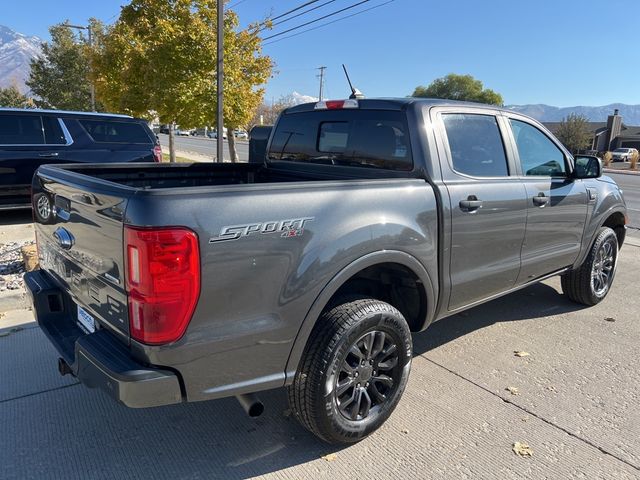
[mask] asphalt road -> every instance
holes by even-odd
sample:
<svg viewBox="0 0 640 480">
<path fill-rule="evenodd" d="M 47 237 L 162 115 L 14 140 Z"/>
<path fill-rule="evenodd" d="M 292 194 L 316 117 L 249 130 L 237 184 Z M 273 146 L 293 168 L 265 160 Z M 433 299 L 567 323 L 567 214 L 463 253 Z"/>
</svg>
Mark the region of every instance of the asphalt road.
<svg viewBox="0 0 640 480">
<path fill-rule="evenodd" d="M 628 233 L 640 236 L 640 175 L 620 174 L 607 173 L 607 175 L 614 179 L 623 190 L 623 194 L 626 202 L 630 221 L 629 227 L 636 232 L 631 231 Z"/>
<path fill-rule="evenodd" d="M 88 389 L 56 371 L 56 352 L 33 322 L 24 324 L 20 331 L 0 330 L 0 476 L 4 479 L 41 478 L 81 479 L 142 478 L 226 479 L 259 477 L 276 479 L 433 478 L 507 479 L 640 478 L 640 374 L 636 366 L 640 353 L 640 298 L 637 294 L 637 273 L 640 269 L 640 241 L 633 239 L 622 249 L 616 282 L 608 298 L 596 307 L 584 308 L 571 302 L 559 293 L 559 280 L 555 278 L 437 323 L 414 338 L 414 361 L 409 384 L 398 409 L 378 433 L 356 445 L 340 448 L 321 443 L 291 418 L 283 389 L 262 393 L 267 412 L 255 421 L 246 417 L 234 398 L 136 411 L 115 403 L 104 392 Z M 13 222 L 17 236 L 27 230 L 29 215 L 12 214 Z M 534 456 L 522 459 L 511 450 L 515 441 L 529 444 Z M 514 351 L 528 351 L 526 357 L 514 357 Z M 518 395 L 511 394 L 506 388 L 516 386 Z"/>
<path fill-rule="evenodd" d="M 217 140 L 204 137 L 190 137 L 176 136 L 176 151 L 190 152 L 209 157 L 212 159 L 216 157 Z M 249 146 L 248 141 L 236 139 L 236 149 L 238 153 L 239 160 L 244 162 L 248 161 Z M 169 137 L 165 134 L 158 134 L 162 146 L 169 147 Z M 230 159 L 228 147 L 228 143 L 225 139 L 224 144 L 224 157 L 226 160 Z"/>
</svg>

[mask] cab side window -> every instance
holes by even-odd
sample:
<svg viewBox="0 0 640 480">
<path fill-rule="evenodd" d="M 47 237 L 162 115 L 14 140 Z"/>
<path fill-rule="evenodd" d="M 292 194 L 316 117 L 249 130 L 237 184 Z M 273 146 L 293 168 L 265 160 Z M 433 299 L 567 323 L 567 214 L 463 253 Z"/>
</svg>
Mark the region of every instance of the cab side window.
<svg viewBox="0 0 640 480">
<path fill-rule="evenodd" d="M 510 123 L 516 143 L 523 174 L 527 176 L 566 176 L 565 156 L 561 149 L 552 142 L 547 136 L 534 126 L 524 122 L 513 119 L 510 119 Z"/>
<path fill-rule="evenodd" d="M 492 115 L 470 114 L 443 114 L 442 116 L 449 145 L 453 167 L 456 172 L 476 177 L 500 177 L 509 175 L 508 166 L 504 146 L 496 118 Z"/>
</svg>

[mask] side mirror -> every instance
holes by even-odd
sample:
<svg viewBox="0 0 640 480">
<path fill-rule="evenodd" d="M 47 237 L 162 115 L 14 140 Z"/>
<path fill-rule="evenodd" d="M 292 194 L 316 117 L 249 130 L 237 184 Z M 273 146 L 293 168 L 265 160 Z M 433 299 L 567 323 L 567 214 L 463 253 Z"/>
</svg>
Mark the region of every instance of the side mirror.
<svg viewBox="0 0 640 480">
<path fill-rule="evenodd" d="M 597 156 L 579 155 L 574 158 L 574 168 L 573 177 L 577 179 L 598 178 L 602 176 L 603 170 L 601 161 Z"/>
</svg>

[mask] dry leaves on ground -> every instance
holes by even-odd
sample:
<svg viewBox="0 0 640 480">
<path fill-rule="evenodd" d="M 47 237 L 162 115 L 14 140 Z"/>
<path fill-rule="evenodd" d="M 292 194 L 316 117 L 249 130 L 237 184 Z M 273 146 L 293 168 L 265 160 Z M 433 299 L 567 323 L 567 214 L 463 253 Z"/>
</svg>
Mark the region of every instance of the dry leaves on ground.
<svg viewBox="0 0 640 480">
<path fill-rule="evenodd" d="M 514 351 L 514 355 L 517 357 L 525 357 L 530 356 L 530 353 L 529 353 L 525 351 Z"/>
<path fill-rule="evenodd" d="M 514 453 L 521 457 L 531 457 L 533 454 L 533 450 L 528 444 L 519 442 L 515 442 L 513 445 L 512 449 Z"/>
<path fill-rule="evenodd" d="M 519 389 L 518 388 L 513 386 L 510 386 L 504 389 L 509 392 L 513 395 L 520 395 Z"/>
<path fill-rule="evenodd" d="M 331 453 L 321 457 L 323 459 L 328 462 L 331 462 L 336 460 L 337 458 L 337 454 L 333 453 Z"/>
</svg>

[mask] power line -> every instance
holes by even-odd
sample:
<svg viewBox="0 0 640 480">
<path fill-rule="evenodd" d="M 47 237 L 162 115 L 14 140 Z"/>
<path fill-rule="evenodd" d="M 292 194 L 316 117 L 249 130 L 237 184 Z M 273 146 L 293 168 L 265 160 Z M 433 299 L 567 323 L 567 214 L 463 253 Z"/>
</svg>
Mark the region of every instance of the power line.
<svg viewBox="0 0 640 480">
<path fill-rule="evenodd" d="M 311 8 L 288 18 L 286 18 L 278 22 L 273 23 L 271 26 L 272 27 L 276 26 L 291 20 L 298 17 L 306 14 L 323 7 L 324 6 L 331 3 L 335 2 L 337 0 L 329 0 L 317 6 Z"/>
<path fill-rule="evenodd" d="M 316 3 L 321 0 L 312 0 L 304 3 L 299 6 L 270 19 L 271 21 L 279 19 L 303 8 L 314 3 Z"/>
<path fill-rule="evenodd" d="M 378 8 L 393 2 L 396 0 L 388 0 L 382 3 L 359 11 L 322 24 L 291 35 L 285 37 L 262 44 L 265 46 L 275 43 L 297 36 L 301 35 L 308 32 L 322 28 L 338 22 L 367 12 Z"/>
<path fill-rule="evenodd" d="M 230 9 L 236 7 L 234 6 L 240 5 L 240 4 L 245 2 L 247 0 L 240 0 L 228 6 L 227 5 L 226 9 Z"/>
<path fill-rule="evenodd" d="M 309 25 L 315 23 L 324 19 L 338 14 L 345 11 L 356 7 L 362 4 L 369 2 L 371 0 L 361 0 L 361 1 L 338 10 L 318 18 L 283 31 L 267 37 L 263 38 L 263 41 L 265 41 L 285 34 L 298 29 Z"/>
</svg>

